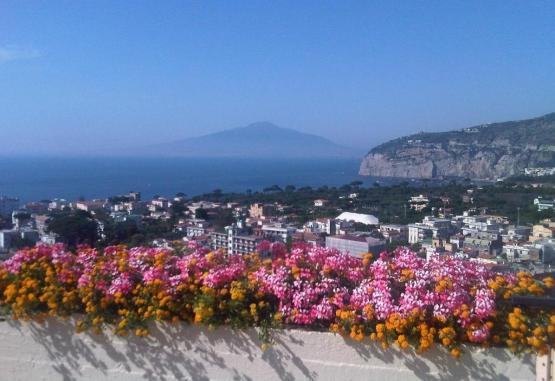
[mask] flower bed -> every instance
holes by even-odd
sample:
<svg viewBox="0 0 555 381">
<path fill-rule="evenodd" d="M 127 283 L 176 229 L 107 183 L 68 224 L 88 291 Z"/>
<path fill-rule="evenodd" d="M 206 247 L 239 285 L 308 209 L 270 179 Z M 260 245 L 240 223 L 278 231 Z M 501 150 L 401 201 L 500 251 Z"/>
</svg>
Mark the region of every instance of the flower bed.
<svg viewBox="0 0 555 381">
<path fill-rule="evenodd" d="M 476 262 L 447 256 L 438 256 L 426 261 L 407 249 L 399 249 L 392 253 L 382 253 L 375 259 L 369 253 L 362 260 L 334 250 L 298 244 L 288 253 L 282 244 L 264 243 L 259 249 L 268 255 L 228 256 L 220 252 L 209 252 L 193 245 L 182 250 L 110 247 L 101 252 L 82 246 L 74 254 L 60 245 L 37 247 L 21 251 L 0 266 L 0 305 L 15 318 L 42 320 L 49 316 L 64 317 L 74 315 L 82 316 L 76 325 L 77 331 L 91 330 L 96 333 L 109 326 L 118 335 L 148 336 L 148 323 L 153 320 L 202 324 L 210 328 L 221 325 L 239 328 L 256 327 L 265 346 L 272 341 L 271 328 L 285 325 L 306 326 L 317 329 L 329 329 L 358 341 L 368 338 L 381 344 L 384 349 L 393 344 L 403 349 L 413 348 L 420 353 L 436 345 L 444 347 L 454 356 L 459 356 L 461 344 L 506 346 L 514 352 L 547 352 L 555 337 L 555 312 L 533 307 L 513 307 L 508 299 L 515 295 L 543 295 L 555 284 L 551 277 L 538 282 L 529 273 L 495 274 Z"/>
</svg>

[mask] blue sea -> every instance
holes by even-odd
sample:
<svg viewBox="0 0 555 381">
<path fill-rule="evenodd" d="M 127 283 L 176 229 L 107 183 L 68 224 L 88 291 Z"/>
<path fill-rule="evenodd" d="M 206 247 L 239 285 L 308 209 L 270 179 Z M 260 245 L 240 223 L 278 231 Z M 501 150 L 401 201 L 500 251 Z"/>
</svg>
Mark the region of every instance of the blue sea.
<svg viewBox="0 0 555 381">
<path fill-rule="evenodd" d="M 375 179 L 358 176 L 360 161 L 356 159 L 235 159 L 213 158 L 97 158 L 69 157 L 65 158 L 51 157 L 0 157 L 0 194 L 19 198 L 24 202 L 56 198 L 74 200 L 80 197 L 89 198 L 103 198 L 114 195 L 126 193 L 131 190 L 140 190 L 145 198 L 155 195 L 172 196 L 179 192 L 192 196 L 220 189 L 225 192 L 243 192 L 249 189 L 256 191 L 275 184 L 283 187 L 290 184 L 297 186 L 336 186 L 360 180 L 369 185 L 374 183 Z"/>
</svg>

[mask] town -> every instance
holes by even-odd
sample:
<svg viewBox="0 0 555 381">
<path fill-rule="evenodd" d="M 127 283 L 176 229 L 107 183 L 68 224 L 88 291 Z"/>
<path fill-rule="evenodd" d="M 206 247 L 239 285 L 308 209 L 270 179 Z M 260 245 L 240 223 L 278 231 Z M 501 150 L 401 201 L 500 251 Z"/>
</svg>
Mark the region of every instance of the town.
<svg viewBox="0 0 555 381">
<path fill-rule="evenodd" d="M 214 250 L 223 249 L 229 254 L 245 254 L 253 252 L 262 240 L 279 241 L 289 246 L 299 241 L 347 252 L 359 257 L 368 252 L 376 254 L 400 246 L 408 246 L 427 257 L 435 253 L 467 256 L 496 267 L 500 271 L 528 270 L 534 273 L 550 272 L 555 262 L 555 195 L 552 186 L 525 182 L 512 183 L 508 180 L 500 183 L 480 186 L 469 182 L 437 185 L 409 186 L 405 184 L 385 187 L 378 184 L 367 188 L 357 181 L 338 188 L 321 187 L 317 189 L 272 186 L 259 193 L 227 194 L 219 190 L 190 198 L 181 192 L 170 198 L 156 196 L 144 201 L 139 191 L 103 199 L 69 201 L 58 199 L 31 202 L 21 205 L 18 198 L 0 197 L 0 215 L 2 219 L 0 234 L 0 253 L 5 260 L 18 249 L 41 242 L 47 244 L 61 242 L 71 247 L 83 244 L 99 247 L 117 244 L 165 247 L 192 241 Z M 513 200 L 510 209 L 504 199 Z M 527 176 L 534 181 L 535 173 Z"/>
</svg>

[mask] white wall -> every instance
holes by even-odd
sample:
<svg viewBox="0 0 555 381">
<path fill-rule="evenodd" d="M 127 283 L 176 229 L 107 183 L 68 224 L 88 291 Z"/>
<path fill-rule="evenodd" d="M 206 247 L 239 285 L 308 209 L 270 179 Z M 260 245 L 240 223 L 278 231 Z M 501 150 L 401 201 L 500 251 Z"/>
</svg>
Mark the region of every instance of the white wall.
<svg viewBox="0 0 555 381">
<path fill-rule="evenodd" d="M 212 332 L 196 327 L 180 325 L 158 325 L 153 327 L 151 338 L 119 338 L 110 333 L 103 335 L 75 334 L 72 323 L 51 320 L 43 325 L 25 322 L 0 321 L 0 380 L 134 380 L 138 379 L 161 380 L 343 380 L 534 380 L 536 363 L 533 357 L 517 358 L 500 349 L 479 350 L 475 349 L 456 360 L 446 353 L 437 350 L 421 355 L 394 349 L 383 351 L 371 342 L 358 343 L 333 334 L 296 330 L 279 331 L 276 335 L 276 343 L 265 352 L 261 352 L 255 330 L 233 332 L 229 329 L 218 329 Z"/>
</svg>

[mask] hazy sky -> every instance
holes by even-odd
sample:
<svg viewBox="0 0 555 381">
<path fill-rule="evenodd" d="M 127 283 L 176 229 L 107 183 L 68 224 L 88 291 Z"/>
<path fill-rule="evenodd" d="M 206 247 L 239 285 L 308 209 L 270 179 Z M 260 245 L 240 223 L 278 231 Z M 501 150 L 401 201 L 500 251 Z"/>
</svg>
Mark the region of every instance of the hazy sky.
<svg viewBox="0 0 555 381">
<path fill-rule="evenodd" d="M 313 1 L 198 1 L 0 1 L 0 153 L 43 152 L 89 152 L 101 147 L 133 146 L 193 136 L 263 120 L 300 130 L 319 134 L 346 145 L 368 148 L 391 138 L 421 130 L 446 130 L 488 122 L 527 118 L 555 111 L 555 1 Z"/>
</svg>

